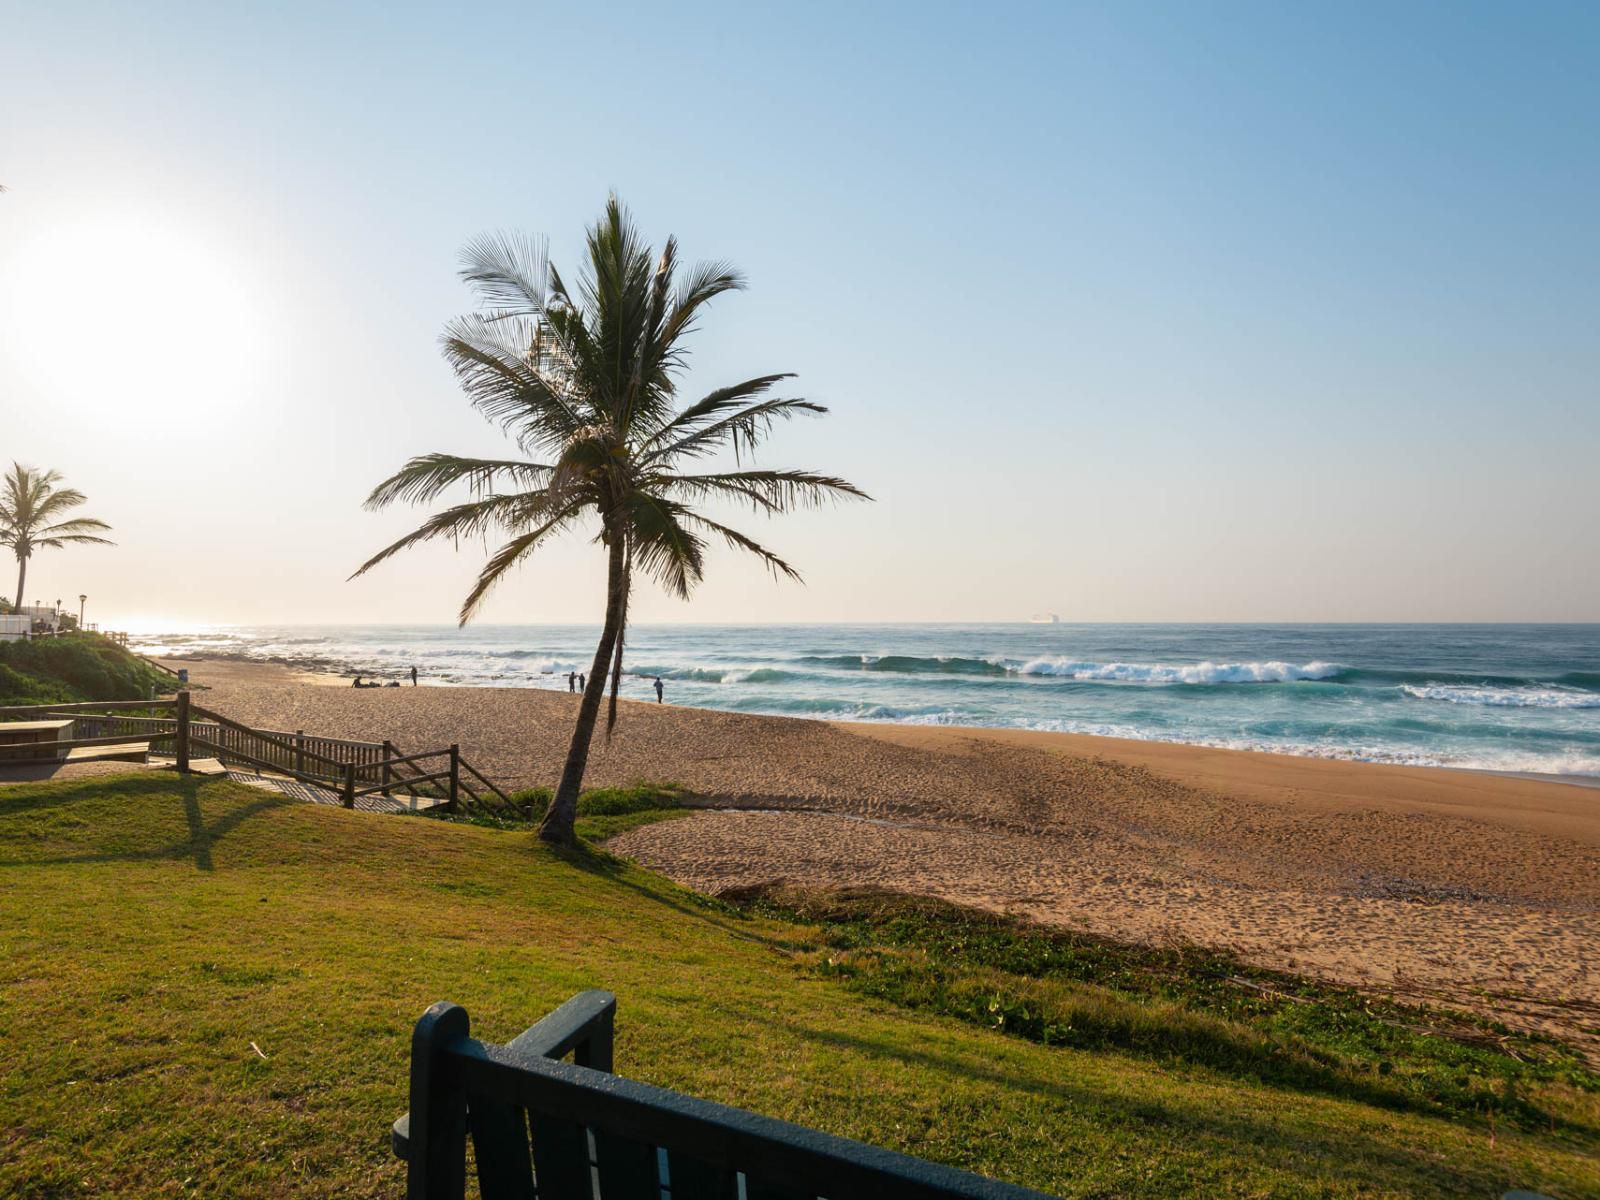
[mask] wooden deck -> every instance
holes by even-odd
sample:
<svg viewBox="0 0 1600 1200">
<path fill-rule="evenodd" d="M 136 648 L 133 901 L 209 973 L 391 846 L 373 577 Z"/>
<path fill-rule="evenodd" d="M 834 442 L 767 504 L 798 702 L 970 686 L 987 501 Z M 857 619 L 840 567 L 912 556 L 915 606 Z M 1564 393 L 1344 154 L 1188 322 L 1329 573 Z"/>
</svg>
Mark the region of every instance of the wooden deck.
<svg viewBox="0 0 1600 1200">
<path fill-rule="evenodd" d="M 299 801 L 338 807 L 344 807 L 339 792 L 287 777 L 227 767 L 225 774 L 229 780 L 264 790 L 274 791 Z M 387 796 L 374 794 L 356 797 L 354 808 L 361 811 L 387 813 L 416 813 L 443 807 L 449 802 L 443 797 L 427 797 L 415 798 L 402 794 Z"/>
</svg>

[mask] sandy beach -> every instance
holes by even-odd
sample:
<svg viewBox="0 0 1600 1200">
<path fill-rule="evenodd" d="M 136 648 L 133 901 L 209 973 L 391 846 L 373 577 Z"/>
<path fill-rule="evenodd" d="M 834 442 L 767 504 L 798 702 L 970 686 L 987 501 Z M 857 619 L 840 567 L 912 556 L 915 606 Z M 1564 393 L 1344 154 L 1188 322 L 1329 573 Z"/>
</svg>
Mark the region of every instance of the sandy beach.
<svg viewBox="0 0 1600 1200">
<path fill-rule="evenodd" d="M 1225 946 L 1262 965 L 1495 1011 L 1510 1024 L 1555 1032 L 1600 1051 L 1600 792 L 1575 784 L 1462 771 L 1378 765 L 1051 733 L 820 722 L 629 703 L 609 746 L 597 738 L 588 778 L 594 785 L 668 779 L 692 788 L 708 811 L 627 833 L 613 848 L 704 892 L 778 882 L 815 886 L 867 885 L 920 893 L 1118 938 Z M 527 689 L 420 687 L 355 690 L 345 680 L 238 662 L 187 662 L 208 706 L 258 726 L 393 741 L 408 753 L 458 741 L 468 760 L 508 788 L 555 782 L 577 697 Z"/>
</svg>

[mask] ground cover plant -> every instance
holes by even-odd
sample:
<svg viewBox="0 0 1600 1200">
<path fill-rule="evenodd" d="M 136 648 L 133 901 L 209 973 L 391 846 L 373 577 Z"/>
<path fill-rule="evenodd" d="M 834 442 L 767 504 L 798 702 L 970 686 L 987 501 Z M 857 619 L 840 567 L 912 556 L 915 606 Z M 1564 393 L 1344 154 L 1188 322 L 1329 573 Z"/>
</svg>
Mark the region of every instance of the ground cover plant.
<svg viewBox="0 0 1600 1200">
<path fill-rule="evenodd" d="M 865 992 L 816 968 L 823 924 L 733 911 L 592 848 L 550 849 L 528 833 L 301 804 L 232 783 L 147 773 L 0 788 L 0 1105 L 0 1194 L 31 1198 L 111 1195 L 394 1196 L 401 1169 L 388 1155 L 387 1126 L 405 1106 L 409 1029 L 428 1003 L 447 998 L 467 1006 L 479 1036 L 503 1041 L 585 986 L 619 994 L 618 1069 L 642 1079 L 1070 1196 L 1488 1197 L 1524 1185 L 1564 1198 L 1600 1194 L 1594 1095 L 1558 1078 L 1526 1080 L 1526 1095 L 1555 1118 L 1544 1125 L 1419 1102 L 1387 1103 L 1379 1096 L 1104 1041 L 1090 1049 L 1047 1044 Z"/>
<path fill-rule="evenodd" d="M 1600 1073 L 1582 1054 L 1554 1040 L 1516 1033 L 1485 1018 L 1402 1002 L 1388 996 L 1256 968 L 1227 953 L 1194 946 L 1146 947 L 1043 926 L 927 898 L 864 889 L 822 892 L 778 888 L 739 897 L 747 911 L 817 927 L 814 940 L 794 947 L 818 974 L 843 981 L 852 990 L 914 1009 L 936 1012 L 1039 1043 L 1092 1050 L 1118 1049 L 1169 1062 L 1193 1063 L 1241 1078 L 1359 1098 L 1368 1103 L 1538 1129 L 1568 1128 L 1579 1139 L 1592 1134 L 1600 1106 Z"/>
</svg>

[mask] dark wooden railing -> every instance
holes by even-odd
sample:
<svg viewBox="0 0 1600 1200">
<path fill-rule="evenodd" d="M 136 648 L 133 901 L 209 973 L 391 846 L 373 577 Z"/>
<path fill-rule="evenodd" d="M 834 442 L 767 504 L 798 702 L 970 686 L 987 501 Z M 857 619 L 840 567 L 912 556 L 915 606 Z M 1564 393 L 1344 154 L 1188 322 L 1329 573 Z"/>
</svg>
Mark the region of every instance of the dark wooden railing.
<svg viewBox="0 0 1600 1200">
<path fill-rule="evenodd" d="M 8 755 L 7 763 L 58 761 L 61 750 L 147 744 L 151 753 L 172 754 L 179 771 L 188 771 L 194 757 L 214 757 L 225 764 L 245 765 L 339 792 L 345 807 L 353 807 L 358 797 L 401 790 L 411 796 L 444 799 L 452 809 L 495 816 L 526 815 L 516 802 L 462 758 L 457 745 L 415 754 L 402 754 L 391 741 L 371 742 L 253 728 L 192 702 L 189 691 L 180 691 L 173 699 L 0 707 L 0 718 L 73 718 L 75 738 L 38 744 L 38 758 L 27 760 Z"/>
<path fill-rule="evenodd" d="M 410 1112 L 395 1122 L 390 1136 L 396 1155 L 407 1161 L 408 1200 L 461 1200 L 466 1191 L 466 1141 L 470 1134 L 482 1200 L 522 1200 L 536 1193 L 541 1197 L 591 1196 L 595 1179 L 604 1200 L 658 1200 L 665 1193 L 678 1200 L 792 1200 L 1045 1200 L 1042 1193 L 613 1075 L 614 996 L 593 990 L 575 997 L 506 1045 L 489 1045 L 470 1038 L 467 1012 L 456 1004 L 435 1003 L 417 1024 L 412 1037 Z M 575 1063 L 556 1061 L 571 1052 Z"/>
</svg>

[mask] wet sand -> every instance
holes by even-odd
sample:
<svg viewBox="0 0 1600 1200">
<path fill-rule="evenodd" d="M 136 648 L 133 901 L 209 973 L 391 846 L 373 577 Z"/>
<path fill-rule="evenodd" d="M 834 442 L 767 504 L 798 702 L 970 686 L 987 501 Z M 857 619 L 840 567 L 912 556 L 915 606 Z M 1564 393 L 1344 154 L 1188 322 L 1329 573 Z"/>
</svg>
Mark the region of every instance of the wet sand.
<svg viewBox="0 0 1600 1200">
<path fill-rule="evenodd" d="M 815 886 L 871 885 L 926 894 L 1114 937 L 1225 946 L 1263 965 L 1491 1010 L 1517 1026 L 1548 1029 L 1600 1049 L 1600 794 L 1590 787 L 1483 773 L 1388 766 L 1049 733 L 829 723 L 627 703 L 610 746 L 597 737 L 588 779 L 597 784 L 669 779 L 693 789 L 709 811 L 627 833 L 613 848 L 704 892 L 776 882 Z M 212 689 L 198 701 L 253 725 L 394 742 L 409 753 L 458 741 L 469 761 L 506 787 L 554 783 L 564 756 L 577 697 L 533 690 L 430 687 L 360 690 L 253 663 L 189 663 L 195 681 Z"/>
</svg>

